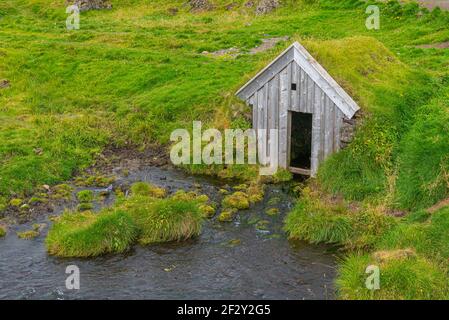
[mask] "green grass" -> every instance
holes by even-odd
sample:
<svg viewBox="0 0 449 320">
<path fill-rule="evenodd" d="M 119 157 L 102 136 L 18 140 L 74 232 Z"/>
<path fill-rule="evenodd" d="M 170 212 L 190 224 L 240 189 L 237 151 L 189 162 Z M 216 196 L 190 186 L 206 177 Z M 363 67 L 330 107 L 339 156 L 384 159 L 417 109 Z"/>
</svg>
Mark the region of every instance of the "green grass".
<svg viewBox="0 0 449 320">
<path fill-rule="evenodd" d="M 449 196 L 448 170 L 448 104 L 449 50 L 417 48 L 417 45 L 449 41 L 449 13 L 438 10 L 417 15 L 419 8 L 411 4 L 403 7 L 394 2 L 381 5 L 381 30 L 370 31 L 365 28 L 366 2 L 355 0 L 286 1 L 284 7 L 269 15 L 257 16 L 240 1 L 232 12 L 224 9 L 228 1 L 214 1 L 217 9 L 203 13 L 190 13 L 181 0 L 165 1 L 113 0 L 114 10 L 82 13 L 80 31 L 65 30 L 66 13 L 63 2 L 48 0 L 3 0 L 0 4 L 0 79 L 10 79 L 11 87 L 0 91 L 0 211 L 6 210 L 11 198 L 24 199 L 43 184 L 53 185 L 68 179 L 76 172 L 90 165 L 106 146 L 133 146 L 141 149 L 154 144 L 167 145 L 172 129 L 191 128 L 192 120 L 203 120 L 206 126 L 225 128 L 248 126 L 249 110 L 231 96 L 290 43 L 280 44 L 272 50 L 255 55 L 244 54 L 250 49 L 260 44 L 265 37 L 288 35 L 302 42 L 362 107 L 364 118 L 353 143 L 345 150 L 332 156 L 320 169 L 318 179 L 321 188 L 331 194 L 362 202 L 364 215 L 350 217 L 341 207 L 331 205 L 330 212 L 319 204 L 300 202 L 287 221 L 287 230 L 295 237 L 315 242 L 343 243 L 350 248 L 362 248 L 368 252 L 363 261 L 370 259 L 369 251 L 378 243 L 395 250 L 399 244 L 413 246 L 419 256 L 408 261 L 392 262 L 387 267 L 388 286 L 377 298 L 443 297 L 436 287 L 445 271 L 440 265 L 440 257 L 447 257 L 444 245 L 447 224 L 443 214 L 436 214 L 429 222 L 422 210 Z M 197 229 L 196 209 L 184 201 L 167 198 L 160 203 L 147 197 L 149 212 L 154 216 L 156 208 L 182 222 L 178 211 L 182 208 L 194 212 L 185 234 L 195 234 Z M 189 171 L 249 181 L 257 177 L 257 167 L 239 166 L 192 166 Z M 60 236 L 80 235 L 80 248 L 69 242 L 67 250 L 96 253 L 116 249 L 107 242 L 83 242 L 93 236 L 73 221 Z M 394 225 L 370 209 L 379 205 L 415 212 L 409 218 Z M 135 209 L 143 226 L 155 231 L 158 236 L 149 236 L 149 241 L 180 237 L 177 231 L 160 229 L 148 218 L 147 213 Z M 240 48 L 243 54 L 236 58 L 200 54 L 230 47 Z M 107 230 L 107 222 L 96 224 L 98 218 L 86 218 L 88 230 Z M 344 297 L 356 298 L 358 291 L 351 279 Z M 99 214 L 99 221 L 114 221 L 115 215 Z M 359 277 L 362 264 L 349 268 Z M 403 279 L 397 271 L 400 266 L 408 270 Z M 55 197 L 69 197 L 62 187 Z M 168 8 L 180 8 L 179 14 L 171 15 Z M 119 242 L 118 249 L 125 249 L 127 241 Z"/>
<path fill-rule="evenodd" d="M 93 201 L 94 197 L 93 191 L 89 190 L 83 190 L 77 193 L 77 199 L 82 203 L 89 203 Z"/>
<path fill-rule="evenodd" d="M 159 198 L 162 198 L 166 196 L 166 190 L 144 182 L 137 182 L 132 185 L 131 189 L 132 195 L 143 196 Z"/>
<path fill-rule="evenodd" d="M 216 211 L 206 203 L 210 202 L 207 196 L 179 191 L 172 196 L 164 199 L 160 199 L 160 193 L 150 195 L 148 191 L 154 191 L 155 187 L 147 183 L 139 182 L 132 186 L 132 195 L 127 198 L 121 196 L 112 207 L 103 209 L 98 215 L 89 211 L 81 212 L 85 209 L 90 210 L 91 206 L 85 207 L 79 207 L 78 212 L 68 212 L 57 218 L 46 239 L 47 250 L 49 254 L 64 257 L 92 257 L 110 253 L 120 253 L 126 251 L 137 242 L 144 245 L 175 241 L 183 241 L 199 235 L 201 231 L 203 221 L 207 214 L 211 215 L 211 210 Z M 84 205 L 91 203 L 80 203 Z"/>
<path fill-rule="evenodd" d="M 449 299 L 449 279 L 446 273 L 436 264 L 422 257 L 412 257 L 400 259 L 392 259 L 381 264 L 369 255 L 357 255 L 353 254 L 346 258 L 338 271 L 337 288 L 338 286 L 338 294 L 341 299 L 359 300 L 367 300 L 371 299 L 380 300 L 445 300 Z M 368 265 L 377 265 L 380 269 L 380 289 L 372 291 L 366 288 L 365 282 L 369 274 L 364 273 Z"/>
<path fill-rule="evenodd" d="M 257 17 L 239 1 L 240 5 L 231 11 L 224 10 L 225 1 L 216 1 L 216 10 L 199 14 L 190 13 L 181 0 L 167 1 L 113 1 L 114 10 L 82 13 L 80 31 L 65 31 L 65 9 L 64 4 L 48 0 L 4 0 L 0 5 L 0 77 L 11 80 L 11 88 L 0 90 L 0 120 L 5 124 L 0 131 L 0 194 L 8 196 L 12 193 L 31 193 L 36 185 L 54 184 L 67 179 L 77 170 L 88 166 L 107 144 L 120 146 L 126 143 L 140 147 L 153 143 L 167 144 L 171 130 L 181 127 L 190 128 L 192 120 L 202 120 L 210 124 L 218 122 L 222 128 L 240 122 L 247 111 L 230 111 L 235 104 L 228 99 L 240 86 L 288 44 L 282 44 L 273 50 L 256 55 L 242 55 L 235 59 L 206 56 L 200 52 L 236 47 L 244 52 L 259 44 L 266 34 L 273 36 L 289 35 L 303 42 L 368 112 L 381 113 L 385 117 L 374 122 L 382 124 L 408 126 L 394 121 L 405 107 L 413 109 L 439 90 L 432 82 L 447 71 L 449 53 L 443 50 L 414 48 L 418 44 L 448 40 L 447 13 L 429 13 L 418 19 L 411 11 L 391 6 L 383 11 L 381 31 L 368 31 L 364 26 L 364 6 L 355 1 L 343 1 L 287 2 L 285 7 L 269 15 Z M 338 181 L 327 175 L 329 189 L 356 197 L 359 185 L 362 189 L 361 196 L 385 191 L 385 171 L 375 163 L 368 165 L 382 151 L 370 146 L 343 156 L 331 166 L 338 175 Z M 249 179 L 246 167 L 218 168 L 221 177 L 239 177 Z M 406 128 L 394 129 L 383 140 L 388 146 Z M 181 8 L 177 15 L 169 15 L 168 8 Z M 343 187 L 345 178 L 355 187 Z M 216 117 L 217 110 L 224 111 L 225 117 Z M 424 73 L 429 74 L 432 80 L 427 82 Z M 34 152 L 41 147 L 42 155 Z M 436 90 L 427 92 L 429 85 Z M 365 186 L 356 182 L 365 180 Z"/>
<path fill-rule="evenodd" d="M 290 239 L 295 239 L 307 241 L 311 243 L 327 243 L 336 244 L 341 246 L 348 250 L 367 250 L 374 247 L 384 234 L 396 226 L 397 222 L 395 219 L 377 211 L 373 208 L 368 207 L 352 212 L 348 210 L 347 204 L 339 202 L 333 203 L 330 201 L 326 202 L 322 200 L 323 195 L 306 188 L 294 208 L 288 215 L 285 220 L 285 229 Z"/>
<path fill-rule="evenodd" d="M 350 237 L 353 231 L 350 219 L 347 215 L 341 213 L 341 211 L 337 208 L 324 206 L 312 196 L 305 193 L 293 210 L 288 215 L 285 222 L 285 229 L 291 239 L 295 239 L 307 241 L 311 243 L 329 243 L 344 244 Z"/>
<path fill-rule="evenodd" d="M 420 222 L 407 222 L 402 224 L 387 234 L 377 246 L 380 249 L 390 249 L 412 247 L 420 254 L 449 267 L 449 206 L 435 213 L 427 220 Z"/>
<path fill-rule="evenodd" d="M 46 239 L 46 244 L 49 254 L 64 257 L 92 257 L 109 253 L 120 253 L 129 249 L 137 237 L 137 229 L 132 219 L 123 210 L 105 209 L 100 214 L 95 214 L 91 212 L 81 213 L 74 213 L 68 212 L 63 214 L 51 228 Z"/>
<path fill-rule="evenodd" d="M 157 200 L 142 196 L 134 196 L 128 199 L 124 205 L 124 209 L 136 224 L 139 230 L 139 243 L 143 245 L 153 244 L 162 242 L 183 241 L 199 235 L 201 231 L 203 220 L 203 213 L 200 209 L 201 202 L 197 200 L 190 200 L 175 198 L 169 198 Z"/>
</svg>

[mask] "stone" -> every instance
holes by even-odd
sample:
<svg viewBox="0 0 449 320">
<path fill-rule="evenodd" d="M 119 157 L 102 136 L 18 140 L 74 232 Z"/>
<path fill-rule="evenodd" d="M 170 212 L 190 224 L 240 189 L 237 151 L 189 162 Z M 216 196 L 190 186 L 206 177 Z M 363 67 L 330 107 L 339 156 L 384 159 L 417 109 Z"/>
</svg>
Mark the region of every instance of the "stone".
<svg viewBox="0 0 449 320">
<path fill-rule="evenodd" d="M 96 10 L 107 9 L 112 9 L 112 5 L 109 0 L 67 0 L 66 3 L 69 4 L 73 5 L 77 5 L 80 11 Z"/>
<path fill-rule="evenodd" d="M 273 11 L 279 7 L 280 7 L 280 1 L 278 0 L 261 0 L 256 8 L 256 14 L 259 15 L 267 14 Z"/>
<path fill-rule="evenodd" d="M 190 8 L 191 6 L 191 11 L 208 11 L 212 9 L 213 9 L 213 7 L 211 3 L 207 0 L 190 0 L 189 2 Z"/>
</svg>

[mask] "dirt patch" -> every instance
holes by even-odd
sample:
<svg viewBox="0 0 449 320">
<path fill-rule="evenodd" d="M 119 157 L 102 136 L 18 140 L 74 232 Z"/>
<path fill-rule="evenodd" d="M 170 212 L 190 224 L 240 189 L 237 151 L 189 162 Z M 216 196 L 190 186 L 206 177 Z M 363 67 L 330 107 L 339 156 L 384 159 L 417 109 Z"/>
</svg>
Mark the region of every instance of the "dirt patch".
<svg viewBox="0 0 449 320">
<path fill-rule="evenodd" d="M 255 54 L 267 51 L 268 50 L 273 48 L 280 42 L 286 41 L 290 39 L 288 36 L 283 36 L 285 37 L 277 37 L 265 39 L 262 40 L 262 44 L 250 50 L 249 54 Z"/>
<path fill-rule="evenodd" d="M 408 248 L 406 249 L 392 250 L 378 251 L 373 254 L 373 257 L 379 262 L 384 263 L 382 262 L 387 262 L 393 260 L 403 260 L 414 257 L 416 256 L 416 252 L 412 249 Z"/>
<path fill-rule="evenodd" d="M 213 5 L 207 0 L 190 0 L 189 3 L 191 10 L 191 11 L 196 12 L 204 11 L 208 11 L 213 9 Z"/>
<path fill-rule="evenodd" d="M 1 80 L 0 81 L 0 89 L 2 89 L 10 87 L 10 81 L 5 79 Z"/>
<path fill-rule="evenodd" d="M 249 54 L 253 55 L 259 53 L 264 52 L 273 48 L 280 42 L 289 40 L 288 36 L 283 37 L 276 37 L 272 38 L 262 39 L 262 44 L 256 47 L 249 50 Z M 208 55 L 216 57 L 228 57 L 235 58 L 242 54 L 241 49 L 233 47 L 231 48 L 223 49 L 212 52 L 204 51 L 201 53 L 204 55 Z"/>
<path fill-rule="evenodd" d="M 429 9 L 433 9 L 437 7 L 439 7 L 442 9 L 449 10 L 449 1 L 447 0 L 418 0 L 419 3 L 423 6 Z"/>
<path fill-rule="evenodd" d="M 77 5 L 80 11 L 97 10 L 108 9 L 112 9 L 112 4 L 108 1 L 110 0 L 69 0 L 65 2 L 68 4 Z"/>
<path fill-rule="evenodd" d="M 259 15 L 267 14 L 273 11 L 279 7 L 280 7 L 281 4 L 279 0 L 261 0 L 257 6 L 256 9 L 256 14 Z"/>
<path fill-rule="evenodd" d="M 223 57 L 228 56 L 234 58 L 240 55 L 240 49 L 236 48 L 232 47 L 234 48 L 223 49 L 213 52 L 204 51 L 202 54 L 207 55 L 209 55 L 217 57 Z"/>
<path fill-rule="evenodd" d="M 431 48 L 440 49 L 448 49 L 449 47 L 449 41 L 445 42 L 439 43 L 428 44 L 418 45 L 417 48 L 422 48 L 427 49 Z"/>
<path fill-rule="evenodd" d="M 125 170 L 136 170 L 144 166 L 148 166 L 163 167 L 170 166 L 169 152 L 166 148 L 159 146 L 153 146 L 146 148 L 143 152 L 131 147 L 127 148 L 116 148 L 111 146 L 103 151 L 101 155 L 97 159 L 94 165 L 87 169 L 85 173 L 89 174 L 100 173 L 105 174 L 118 173 Z"/>
<path fill-rule="evenodd" d="M 449 198 L 448 198 L 444 200 L 443 200 L 431 207 L 427 209 L 427 212 L 431 214 L 432 214 L 438 211 L 444 207 L 449 206 Z"/>
</svg>

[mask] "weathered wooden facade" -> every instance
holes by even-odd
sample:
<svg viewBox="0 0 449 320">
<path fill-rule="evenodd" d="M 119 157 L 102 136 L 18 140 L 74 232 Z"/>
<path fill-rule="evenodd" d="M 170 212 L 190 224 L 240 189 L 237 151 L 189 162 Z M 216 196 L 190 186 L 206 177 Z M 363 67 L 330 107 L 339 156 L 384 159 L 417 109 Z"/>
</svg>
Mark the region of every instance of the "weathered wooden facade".
<svg viewBox="0 0 449 320">
<path fill-rule="evenodd" d="M 346 119 L 351 119 L 360 108 L 354 101 L 310 54 L 306 49 L 297 42 L 295 42 L 269 65 L 238 91 L 236 95 L 252 106 L 253 114 L 253 129 L 279 129 L 279 166 L 289 169 L 293 172 L 314 176 L 318 169 L 319 164 L 330 155 L 340 149 L 340 139 L 342 123 Z M 306 130 L 310 131 L 309 164 L 302 168 L 292 164 L 292 140 L 299 135 L 307 135 Z M 291 129 L 296 126 L 295 119 L 306 119 L 301 121 L 302 128 Z M 310 125 L 306 124 L 310 120 Z M 269 143 L 267 139 L 264 143 Z"/>
</svg>

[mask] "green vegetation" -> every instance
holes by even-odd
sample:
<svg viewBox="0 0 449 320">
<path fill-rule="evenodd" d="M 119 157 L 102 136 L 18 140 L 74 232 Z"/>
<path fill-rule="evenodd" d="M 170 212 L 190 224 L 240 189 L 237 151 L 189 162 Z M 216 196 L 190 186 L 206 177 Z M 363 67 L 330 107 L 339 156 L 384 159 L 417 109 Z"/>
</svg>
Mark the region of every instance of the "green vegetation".
<svg viewBox="0 0 449 320">
<path fill-rule="evenodd" d="M 49 254 L 56 255 L 62 257 L 91 257 L 109 253 L 118 253 L 123 252 L 130 248 L 137 236 L 137 229 L 133 221 L 124 211 L 115 209 L 105 209 L 97 215 L 91 212 L 77 213 L 66 212 L 60 217 L 50 230 L 46 239 L 46 243 Z"/>
<path fill-rule="evenodd" d="M 10 205 L 10 206 L 15 207 L 20 207 L 22 205 L 23 201 L 22 199 L 17 198 L 13 198 L 12 200 L 11 198 Z"/>
<path fill-rule="evenodd" d="M 153 185 L 142 182 L 141 182 L 133 184 L 131 190 L 132 194 L 135 195 L 147 196 L 159 198 L 164 198 L 166 195 L 166 190 L 162 188 L 157 187 Z"/>
<path fill-rule="evenodd" d="M 250 203 L 247 194 L 243 192 L 239 191 L 237 191 L 230 195 L 224 197 L 222 201 L 222 205 L 224 208 L 228 208 L 242 210 L 247 209 L 250 207 Z"/>
<path fill-rule="evenodd" d="M 224 208 L 218 217 L 218 221 L 223 222 L 232 222 L 234 219 L 238 211 L 238 209 L 234 208 Z"/>
<path fill-rule="evenodd" d="M 106 187 L 113 183 L 115 181 L 115 177 L 109 177 L 102 175 L 89 175 L 91 176 L 83 177 L 77 177 L 75 180 L 75 185 L 79 186 L 88 187 Z"/>
<path fill-rule="evenodd" d="M 449 206 L 431 215 L 424 211 L 418 211 L 401 219 L 390 217 L 379 209 L 371 208 L 363 208 L 351 211 L 346 203 L 332 202 L 324 195 L 306 188 L 293 211 L 287 217 L 285 227 L 291 238 L 305 240 L 314 243 L 332 243 L 340 245 L 348 251 L 348 256 L 343 259 L 337 280 L 337 286 L 340 298 L 347 299 L 447 299 L 449 295 L 449 219 Z M 366 289 L 365 282 L 367 278 L 365 271 L 369 265 L 379 266 L 381 274 L 381 289 L 373 291 Z"/>
<path fill-rule="evenodd" d="M 5 227 L 1 225 L 0 226 L 0 238 L 4 237 L 5 235 L 6 237 L 7 231 L 6 227 Z"/>
<path fill-rule="evenodd" d="M 180 191 L 170 197 L 164 199 L 158 198 L 158 194 L 149 195 L 147 190 L 152 190 L 153 185 L 140 182 L 132 185 L 133 194 L 127 198 L 121 197 L 113 207 L 102 210 L 98 215 L 91 212 L 68 212 L 57 218 L 46 239 L 47 250 L 50 254 L 65 257 L 91 257 L 109 253 L 119 253 L 127 250 L 137 241 L 143 245 L 174 241 L 182 241 L 199 235 L 205 214 L 201 206 L 206 206 L 209 200 L 206 196 Z"/>
<path fill-rule="evenodd" d="M 19 232 L 17 232 L 17 235 L 20 239 L 29 240 L 33 239 L 39 236 L 43 226 L 39 224 L 34 224 L 32 229 L 30 230 Z"/>
<path fill-rule="evenodd" d="M 279 214 L 280 210 L 277 208 L 270 208 L 266 211 L 267 215 L 271 216 L 275 216 Z"/>
<path fill-rule="evenodd" d="M 77 199 L 82 203 L 89 203 L 93 201 L 94 197 L 93 191 L 89 190 L 83 190 L 77 193 Z"/>
<path fill-rule="evenodd" d="M 340 298 L 345 299 L 389 299 L 412 299 L 416 300 L 439 299 L 449 299 L 449 286 L 447 274 L 440 269 L 439 266 L 424 258 L 414 256 L 397 259 L 392 259 L 380 262 L 370 255 L 356 256 L 358 255 L 350 255 L 345 261 L 339 271 L 339 276 L 337 282 Z M 380 290 L 373 291 L 366 289 L 365 281 L 367 277 L 365 271 L 368 265 L 378 265 L 380 269 Z"/>
<path fill-rule="evenodd" d="M 69 200 L 70 200 L 72 196 L 73 188 L 70 186 L 66 184 L 61 184 L 55 186 L 52 191 L 52 194 L 50 195 L 52 199 Z"/>
<path fill-rule="evenodd" d="M 127 200 L 123 207 L 135 223 L 139 230 L 139 243 L 145 245 L 163 242 L 176 241 L 182 241 L 199 235 L 200 233 L 203 220 L 203 214 L 199 207 L 200 201 L 192 200 L 178 199 L 174 197 L 158 200 L 140 196 L 134 196 Z"/>
<path fill-rule="evenodd" d="M 211 218 L 215 215 L 216 211 L 216 210 L 213 206 L 205 204 L 199 206 L 199 209 L 205 218 Z"/>
<path fill-rule="evenodd" d="M 224 9 L 230 1 L 214 0 L 215 10 L 192 14 L 181 0 L 112 0 L 114 10 L 81 13 L 81 30 L 69 31 L 65 29 L 65 3 L 46 0 L 3 0 L 0 4 L 0 79 L 9 79 L 10 87 L 0 89 L 0 211 L 12 206 L 17 208 L 43 184 L 54 185 L 70 179 L 74 173 L 91 165 L 104 148 L 130 146 L 141 149 L 154 144 L 167 145 L 173 128 L 191 128 L 192 120 L 202 120 L 204 125 L 222 129 L 248 126 L 249 109 L 232 97 L 236 90 L 284 49 L 287 43 L 278 44 L 274 49 L 253 55 L 247 53 L 265 38 L 286 35 L 301 42 L 362 107 L 362 118 L 353 143 L 323 164 L 318 175 L 319 195 L 305 194 L 285 223 L 292 238 L 341 244 L 347 249 L 364 250 L 360 255 L 351 255 L 343 262 L 338 284 L 342 298 L 442 298 L 442 277 L 448 275 L 443 259 L 447 256 L 447 213 L 443 210 L 431 216 L 424 210 L 449 196 L 449 50 L 419 46 L 449 41 L 449 14 L 440 10 L 429 12 L 413 4 L 402 6 L 396 1 L 381 4 L 381 30 L 366 30 L 366 2 L 357 0 L 286 1 L 283 7 L 266 16 L 257 16 L 239 0 L 232 11 Z M 118 210 L 99 214 L 79 213 L 59 219 L 52 230 L 54 254 L 91 255 L 125 250 L 140 230 L 128 212 Z M 204 214 L 189 202 L 201 203 L 191 193 L 157 201 L 167 195 L 160 190 L 146 192 L 144 187 L 129 199 L 120 200 L 123 205 L 141 202 L 154 215 L 156 208 L 186 227 L 186 235 L 198 233 L 197 217 Z M 412 248 L 416 255 L 384 262 L 385 289 L 370 296 L 362 288 L 365 264 L 375 262 L 375 251 L 394 251 Z M 257 180 L 258 166 L 193 165 L 185 169 L 192 173 L 204 173 L 248 182 Z M 134 218 L 157 234 L 148 236 L 148 241 L 184 237 L 179 231 L 163 231 L 147 220 L 145 214 L 136 209 Z M 261 191 L 245 196 L 230 195 L 224 203 L 228 206 L 244 207 L 263 198 Z M 95 175 L 76 179 L 75 184 L 81 186 L 109 186 L 114 178 Z M 51 188 L 50 198 L 68 200 L 72 198 L 72 187 L 62 184 Z M 127 237 L 107 233 L 115 219 L 126 224 Z M 242 51 L 237 57 L 202 54 L 233 47 Z M 403 219 L 385 217 L 392 209 L 411 213 Z M 180 208 L 189 209 L 191 220 L 181 223 L 177 213 Z M 218 219 L 233 220 L 236 209 L 226 209 Z M 285 181 L 291 178 L 280 170 L 276 180 Z M 180 8 L 176 15 L 170 12 L 173 7 Z M 346 201 L 358 201 L 354 207 Z M 399 266 L 408 272 L 399 274 Z"/>
</svg>

